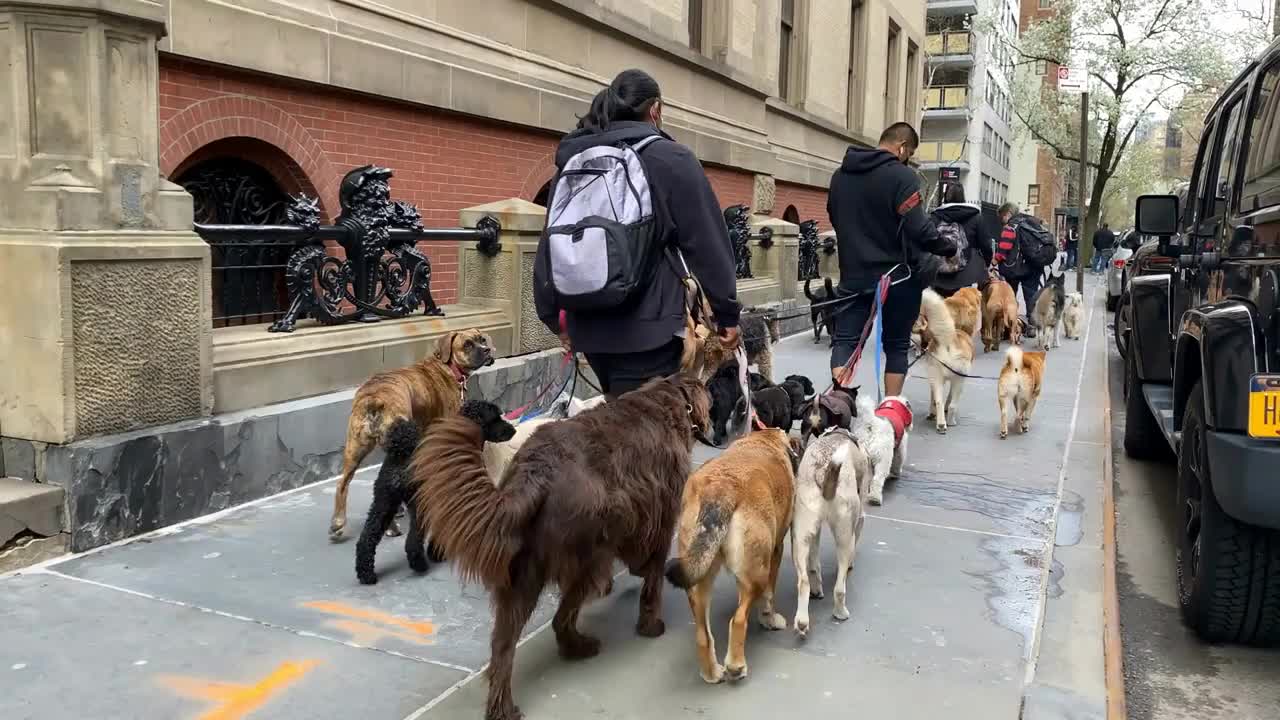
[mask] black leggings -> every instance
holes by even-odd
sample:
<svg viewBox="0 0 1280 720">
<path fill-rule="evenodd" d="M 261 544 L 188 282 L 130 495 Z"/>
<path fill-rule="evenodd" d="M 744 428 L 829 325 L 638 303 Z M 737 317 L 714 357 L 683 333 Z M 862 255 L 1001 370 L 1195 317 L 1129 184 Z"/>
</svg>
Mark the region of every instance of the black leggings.
<svg viewBox="0 0 1280 720">
<path fill-rule="evenodd" d="M 904 374 L 907 370 L 912 328 L 919 314 L 921 302 L 922 288 L 914 276 L 890 287 L 882 311 L 882 343 L 885 356 L 885 373 Z M 832 368 L 842 367 L 852 355 L 860 338 L 864 326 L 874 311 L 875 289 L 857 297 L 845 304 L 833 306 L 835 313 L 831 364 Z M 863 357 L 869 357 L 871 349 L 864 349 Z M 873 339 L 868 337 L 867 345 L 873 346 Z"/>
<path fill-rule="evenodd" d="M 611 399 L 638 388 L 650 379 L 668 376 L 679 370 L 684 347 L 682 338 L 674 338 L 671 342 L 651 350 L 632 353 L 583 353 L 600 383 L 600 389 Z"/>
</svg>

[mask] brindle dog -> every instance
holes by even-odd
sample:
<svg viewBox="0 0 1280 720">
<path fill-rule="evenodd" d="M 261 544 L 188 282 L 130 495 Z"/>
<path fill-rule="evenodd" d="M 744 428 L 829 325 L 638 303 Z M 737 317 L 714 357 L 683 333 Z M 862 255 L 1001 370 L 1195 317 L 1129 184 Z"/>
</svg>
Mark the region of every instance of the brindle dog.
<svg viewBox="0 0 1280 720">
<path fill-rule="evenodd" d="M 344 447 L 343 470 L 335 494 L 334 509 L 329 532 L 331 541 L 342 541 L 347 522 L 347 500 L 350 483 L 360 464 L 374 448 L 385 442 L 385 434 L 398 419 L 411 419 L 421 436 L 428 424 L 440 417 L 456 413 L 460 407 L 467 379 L 476 369 L 494 363 L 493 340 L 476 328 L 446 334 L 439 339 L 433 354 L 413 365 L 377 374 L 364 383 L 355 394 Z M 393 526 L 389 534 L 400 534 Z"/>
</svg>

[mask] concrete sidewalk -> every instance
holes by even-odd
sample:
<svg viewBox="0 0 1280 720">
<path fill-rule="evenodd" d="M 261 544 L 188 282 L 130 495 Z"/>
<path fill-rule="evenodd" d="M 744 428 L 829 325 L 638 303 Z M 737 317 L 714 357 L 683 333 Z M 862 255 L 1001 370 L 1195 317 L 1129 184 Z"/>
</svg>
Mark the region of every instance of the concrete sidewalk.
<svg viewBox="0 0 1280 720">
<path fill-rule="evenodd" d="M 545 627 L 557 598 L 547 594 L 516 657 L 515 697 L 528 718 L 539 719 L 691 717 L 768 718 L 796 712 L 868 713 L 898 720 L 947 718 L 1102 717 L 1099 478 L 1103 342 L 1101 297 L 1090 295 L 1091 333 L 1051 352 L 1045 387 L 1030 434 L 998 439 L 994 381 L 972 380 L 966 385 L 958 424 L 939 437 L 925 419 L 928 389 L 921 378 L 907 383 L 917 418 L 908 467 L 871 514 L 850 587 L 850 620 L 839 624 L 829 615 L 835 565 L 829 537 L 824 544 L 827 598 L 811 603 L 812 630 L 803 644 L 788 630 L 768 634 L 753 624 L 747 640 L 751 677 L 738 685 L 705 686 L 696 673 L 692 625 L 684 594 L 668 587 L 664 597 L 667 635 L 654 641 L 634 635 L 639 580 L 623 577 L 612 595 L 588 607 L 581 624 L 605 642 L 600 657 L 581 663 L 562 662 Z M 379 551 L 379 585 L 358 586 L 353 571 L 354 542 L 331 546 L 325 537 L 334 484 L 330 481 L 0 579 L 0 718 L 117 718 L 482 718 L 490 616 L 487 594 L 478 586 L 461 587 L 446 565 L 418 577 L 407 568 L 400 539 L 385 540 Z M 825 377 L 828 348 L 800 335 L 778 345 L 775 373 Z M 727 575 L 718 584 L 713 614 L 721 649 L 737 593 Z M 778 586 L 779 610 L 790 619 L 795 606 L 795 577 L 788 554 Z M 367 504 L 372 470 L 357 476 L 350 516 L 358 520 Z M 980 355 L 973 373 L 994 377 L 1004 354 Z M 869 356 L 861 372 L 864 387 L 872 388 Z"/>
</svg>

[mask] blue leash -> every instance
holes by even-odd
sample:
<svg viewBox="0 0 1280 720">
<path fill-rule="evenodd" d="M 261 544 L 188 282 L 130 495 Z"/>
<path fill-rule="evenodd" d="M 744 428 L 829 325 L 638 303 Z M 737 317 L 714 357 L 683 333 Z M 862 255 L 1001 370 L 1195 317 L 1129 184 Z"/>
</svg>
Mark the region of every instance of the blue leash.
<svg viewBox="0 0 1280 720">
<path fill-rule="evenodd" d="M 883 393 L 881 365 L 882 357 L 882 343 L 883 325 L 882 321 L 883 293 L 877 291 L 875 297 L 875 304 L 874 311 L 877 328 L 875 334 L 874 368 L 878 402 L 883 402 Z"/>
</svg>

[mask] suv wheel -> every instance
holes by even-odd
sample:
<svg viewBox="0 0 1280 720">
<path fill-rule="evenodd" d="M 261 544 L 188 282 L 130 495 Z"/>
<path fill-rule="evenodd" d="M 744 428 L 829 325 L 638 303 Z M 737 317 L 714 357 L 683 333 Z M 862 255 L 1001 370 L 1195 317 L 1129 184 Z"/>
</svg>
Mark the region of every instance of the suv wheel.
<svg viewBox="0 0 1280 720">
<path fill-rule="evenodd" d="M 1185 622 L 1207 642 L 1237 642 L 1262 646 L 1280 645 L 1280 532 L 1236 522 L 1224 513 L 1213 494 L 1203 418 L 1203 390 L 1199 381 L 1192 389 L 1185 412 L 1177 467 L 1177 512 L 1176 573 L 1179 604 Z"/>
<path fill-rule="evenodd" d="M 1125 358 L 1125 407 L 1124 450 L 1129 457 L 1142 460 L 1169 460 L 1171 452 L 1163 432 L 1148 406 L 1141 390 L 1141 383 L 1137 375 L 1136 365 L 1137 361 L 1134 346 L 1129 341 Z"/>
<path fill-rule="evenodd" d="M 1115 312 L 1120 297 L 1112 295 L 1108 292 L 1105 306 L 1107 312 Z"/>
</svg>

